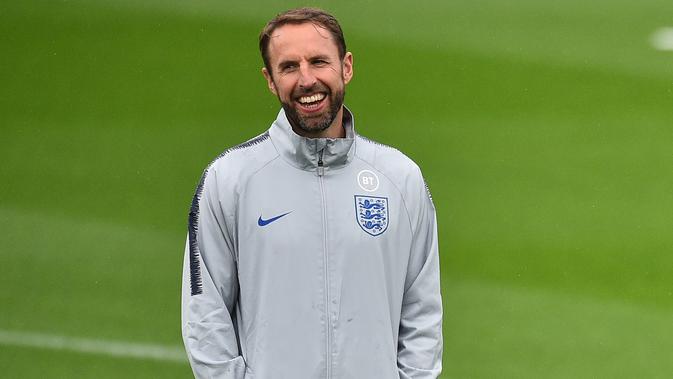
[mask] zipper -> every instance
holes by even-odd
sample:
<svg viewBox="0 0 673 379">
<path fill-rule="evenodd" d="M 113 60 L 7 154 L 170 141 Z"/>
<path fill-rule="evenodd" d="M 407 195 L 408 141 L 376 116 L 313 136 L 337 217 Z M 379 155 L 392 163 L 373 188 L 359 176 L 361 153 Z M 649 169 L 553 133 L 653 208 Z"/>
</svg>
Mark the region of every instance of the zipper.
<svg viewBox="0 0 673 379">
<path fill-rule="evenodd" d="M 317 172 L 318 176 L 321 177 L 324 175 L 324 168 L 323 161 L 322 156 L 323 158 L 324 147 L 323 150 L 320 150 L 319 154 Z"/>
<path fill-rule="evenodd" d="M 324 173 L 323 155 L 324 151 L 324 146 L 323 149 L 319 151 L 317 171 L 318 178 L 321 196 L 322 224 L 323 224 L 323 241 L 324 263 L 325 285 L 325 297 L 326 319 L 326 377 L 327 379 L 331 378 L 331 315 L 330 304 L 329 267 L 327 243 L 327 214 L 323 179 Z"/>
</svg>

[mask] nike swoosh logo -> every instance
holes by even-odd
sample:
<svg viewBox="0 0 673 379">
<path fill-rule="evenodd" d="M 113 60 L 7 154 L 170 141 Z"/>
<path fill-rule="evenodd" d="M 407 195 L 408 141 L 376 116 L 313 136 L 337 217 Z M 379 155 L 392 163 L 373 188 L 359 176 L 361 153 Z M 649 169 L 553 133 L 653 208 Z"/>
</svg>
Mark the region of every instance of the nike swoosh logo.
<svg viewBox="0 0 673 379">
<path fill-rule="evenodd" d="M 258 220 L 258 224 L 261 228 L 261 226 L 265 226 L 281 218 L 290 213 L 292 211 L 285 213 L 266 220 L 262 219 L 261 215 Z"/>
</svg>

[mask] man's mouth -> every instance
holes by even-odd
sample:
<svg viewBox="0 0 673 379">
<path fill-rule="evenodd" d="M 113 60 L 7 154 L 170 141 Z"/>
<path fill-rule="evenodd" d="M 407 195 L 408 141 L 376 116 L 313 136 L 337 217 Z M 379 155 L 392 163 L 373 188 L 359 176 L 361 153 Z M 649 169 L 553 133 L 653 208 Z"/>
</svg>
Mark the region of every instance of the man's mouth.
<svg viewBox="0 0 673 379">
<path fill-rule="evenodd" d="M 315 111 L 319 109 L 321 104 L 326 97 L 326 93 L 315 93 L 317 94 L 303 96 L 299 97 L 297 101 L 300 105 L 302 109 L 308 112 Z"/>
</svg>

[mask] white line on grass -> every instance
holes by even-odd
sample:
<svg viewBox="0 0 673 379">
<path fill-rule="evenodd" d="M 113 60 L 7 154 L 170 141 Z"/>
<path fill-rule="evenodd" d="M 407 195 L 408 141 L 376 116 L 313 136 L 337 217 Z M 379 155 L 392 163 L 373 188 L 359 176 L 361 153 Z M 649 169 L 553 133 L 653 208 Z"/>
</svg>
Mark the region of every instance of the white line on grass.
<svg viewBox="0 0 673 379">
<path fill-rule="evenodd" d="M 650 41 L 654 48 L 661 50 L 673 51 L 673 27 L 664 27 L 655 31 L 652 35 Z"/>
<path fill-rule="evenodd" d="M 127 357 L 139 359 L 179 362 L 186 362 L 186 355 L 183 349 L 178 347 L 158 345 L 133 343 L 128 342 L 104 340 L 80 338 L 52 335 L 39 333 L 19 332 L 8 331 L 0 329 L 0 345 L 4 345 L 30 347 L 57 350 L 63 350 L 119 357 Z"/>
</svg>

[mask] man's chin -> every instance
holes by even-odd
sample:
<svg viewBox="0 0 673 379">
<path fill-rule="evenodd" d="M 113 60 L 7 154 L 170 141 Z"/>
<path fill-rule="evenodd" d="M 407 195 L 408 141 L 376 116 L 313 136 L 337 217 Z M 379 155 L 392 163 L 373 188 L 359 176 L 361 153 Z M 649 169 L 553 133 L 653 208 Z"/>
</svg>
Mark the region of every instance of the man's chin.
<svg viewBox="0 0 673 379">
<path fill-rule="evenodd" d="M 303 115 L 300 111 L 295 108 L 293 108 L 290 115 L 286 110 L 287 116 L 293 126 L 298 128 L 305 132 L 312 133 L 316 133 L 321 132 L 329 128 L 333 120 L 333 118 L 329 111 L 318 115 Z"/>
<path fill-rule="evenodd" d="M 341 102 L 337 108 L 331 101 L 328 105 L 322 112 L 307 114 L 295 105 L 292 106 L 289 104 L 281 102 L 287 117 L 291 124 L 293 129 L 299 134 L 313 135 L 318 134 L 328 129 L 332 124 L 342 104 Z"/>
<path fill-rule="evenodd" d="M 328 117 L 322 117 L 318 119 L 314 118 L 303 118 L 299 117 L 299 127 L 303 130 L 310 133 L 316 133 L 321 132 L 329 128 L 332 122 Z"/>
</svg>

